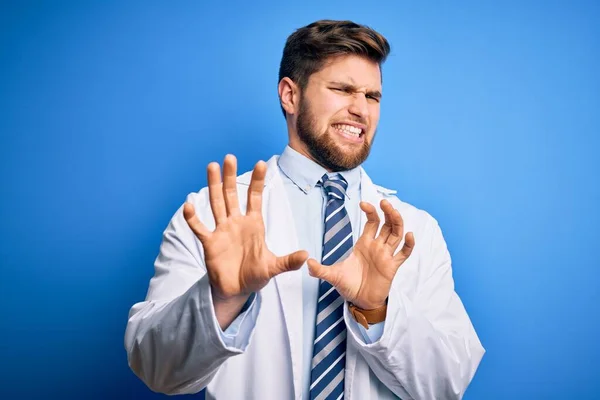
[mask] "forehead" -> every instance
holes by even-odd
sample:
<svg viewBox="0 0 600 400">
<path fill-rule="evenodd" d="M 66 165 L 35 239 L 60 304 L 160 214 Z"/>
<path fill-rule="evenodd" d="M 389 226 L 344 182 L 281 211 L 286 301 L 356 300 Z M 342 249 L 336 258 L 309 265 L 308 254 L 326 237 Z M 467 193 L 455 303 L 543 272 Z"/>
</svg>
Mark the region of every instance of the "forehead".
<svg viewBox="0 0 600 400">
<path fill-rule="evenodd" d="M 310 76 L 309 81 L 315 81 L 315 83 L 325 84 L 335 82 L 349 84 L 361 88 L 365 88 L 371 90 L 381 90 L 381 72 L 380 67 L 377 63 L 365 58 L 354 55 L 343 56 L 335 57 L 328 60 L 322 69 Z"/>
</svg>

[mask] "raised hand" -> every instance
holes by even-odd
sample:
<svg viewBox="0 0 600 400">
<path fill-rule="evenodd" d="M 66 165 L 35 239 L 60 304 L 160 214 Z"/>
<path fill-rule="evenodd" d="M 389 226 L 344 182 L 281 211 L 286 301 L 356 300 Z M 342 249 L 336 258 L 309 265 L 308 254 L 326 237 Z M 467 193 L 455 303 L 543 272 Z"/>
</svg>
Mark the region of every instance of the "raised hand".
<svg viewBox="0 0 600 400">
<path fill-rule="evenodd" d="M 382 200 L 380 205 L 385 217 L 385 221 L 378 236 L 376 237 L 380 222 L 379 217 L 374 206 L 366 202 L 361 202 L 360 207 L 366 213 L 367 219 L 363 233 L 355 245 L 351 254 L 344 260 L 330 266 L 324 266 L 313 259 L 308 260 L 309 271 L 311 275 L 327 281 L 333 285 L 344 299 L 365 310 L 373 309 L 383 306 L 389 294 L 392 281 L 398 269 L 410 255 L 415 244 L 413 232 L 408 232 L 405 237 L 405 242 L 400 251 L 394 254 L 404 235 L 403 221 L 399 212 L 386 200 Z"/>
<path fill-rule="evenodd" d="M 239 209 L 236 180 L 237 168 L 237 159 L 232 155 L 226 155 L 224 162 L 222 183 L 219 163 L 213 162 L 207 166 L 210 205 L 215 221 L 215 230 L 211 232 L 196 216 L 193 205 L 189 203 L 184 204 L 184 216 L 188 224 L 203 245 L 206 265 L 218 321 L 223 329 L 238 315 L 240 310 L 252 292 L 259 292 L 274 276 L 287 271 L 299 269 L 308 257 L 307 251 L 299 251 L 279 258 L 267 248 L 265 241 L 265 229 L 262 214 L 262 195 L 267 168 L 266 163 L 259 161 L 254 168 L 247 196 L 247 208 L 244 216 Z"/>
</svg>

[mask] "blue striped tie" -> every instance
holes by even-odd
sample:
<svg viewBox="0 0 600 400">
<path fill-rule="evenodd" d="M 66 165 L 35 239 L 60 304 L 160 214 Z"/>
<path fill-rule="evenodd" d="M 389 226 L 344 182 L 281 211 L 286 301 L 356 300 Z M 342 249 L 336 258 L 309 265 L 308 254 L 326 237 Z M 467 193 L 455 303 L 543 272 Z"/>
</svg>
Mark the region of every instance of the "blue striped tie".
<svg viewBox="0 0 600 400">
<path fill-rule="evenodd" d="M 346 328 L 343 319 L 343 310 L 344 300 L 329 282 L 321 281 L 319 287 L 319 296 L 317 306 L 317 313 L 311 375 L 310 399 L 318 400 L 327 399 L 337 400 L 343 398 L 346 343 Z M 344 205 L 344 201 L 347 183 L 341 175 L 337 174 L 331 178 L 326 174 L 321 178 L 322 185 L 327 194 L 327 200 L 325 212 L 325 223 L 321 264 L 326 265 L 331 265 L 346 258 L 351 252 L 353 246 L 352 229 L 348 215 Z"/>
</svg>

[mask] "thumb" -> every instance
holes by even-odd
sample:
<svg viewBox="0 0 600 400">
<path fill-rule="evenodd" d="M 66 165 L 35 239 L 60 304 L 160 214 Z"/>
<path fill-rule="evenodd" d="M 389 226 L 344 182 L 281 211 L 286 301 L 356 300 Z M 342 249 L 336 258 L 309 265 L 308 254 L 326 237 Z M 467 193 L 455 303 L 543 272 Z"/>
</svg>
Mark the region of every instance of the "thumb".
<svg viewBox="0 0 600 400">
<path fill-rule="evenodd" d="M 195 211 L 193 204 L 186 202 L 183 208 L 183 212 L 184 218 L 191 229 L 200 240 L 202 240 L 208 236 L 210 232 L 198 218 Z"/>
<path fill-rule="evenodd" d="M 322 264 L 311 258 L 307 262 L 310 275 L 328 282 L 334 286 L 332 268 L 324 266 Z"/>
<path fill-rule="evenodd" d="M 308 257 L 308 251 L 301 250 L 281 257 L 277 257 L 276 262 L 276 271 L 275 275 L 285 272 L 300 269 Z"/>
</svg>

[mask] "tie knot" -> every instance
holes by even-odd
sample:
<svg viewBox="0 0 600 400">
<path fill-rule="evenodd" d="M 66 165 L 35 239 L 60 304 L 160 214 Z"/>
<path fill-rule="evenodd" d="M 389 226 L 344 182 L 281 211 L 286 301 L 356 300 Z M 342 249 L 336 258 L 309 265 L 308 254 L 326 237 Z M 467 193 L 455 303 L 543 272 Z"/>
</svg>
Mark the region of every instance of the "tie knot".
<svg viewBox="0 0 600 400">
<path fill-rule="evenodd" d="M 344 200 L 348 184 L 344 178 L 339 174 L 337 174 L 331 177 L 326 174 L 325 173 L 321 179 L 323 187 L 329 197 L 336 198 L 340 200 Z"/>
</svg>

